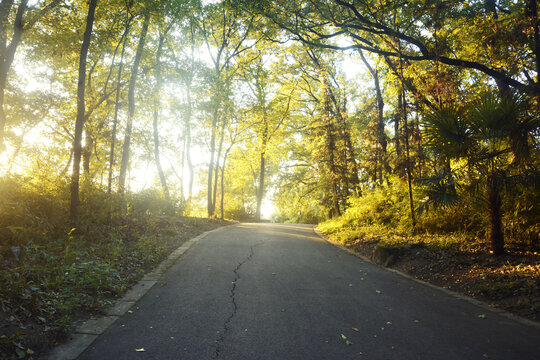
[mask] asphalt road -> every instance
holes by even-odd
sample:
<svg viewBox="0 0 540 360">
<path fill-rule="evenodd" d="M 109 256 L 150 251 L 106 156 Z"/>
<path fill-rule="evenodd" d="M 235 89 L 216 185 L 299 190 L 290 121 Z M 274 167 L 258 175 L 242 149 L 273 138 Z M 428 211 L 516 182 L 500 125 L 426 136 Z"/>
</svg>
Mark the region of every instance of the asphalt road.
<svg viewBox="0 0 540 360">
<path fill-rule="evenodd" d="M 132 310 L 117 321 L 81 355 L 79 359 L 197 359 L 250 359 L 298 359 L 307 360 L 330 359 L 434 359 L 501 359 L 540 360 L 540 329 L 524 325 L 442 292 L 417 283 L 352 256 L 319 238 L 310 226 L 271 224 L 239 224 L 211 234 L 192 247 L 139 302 Z"/>
</svg>

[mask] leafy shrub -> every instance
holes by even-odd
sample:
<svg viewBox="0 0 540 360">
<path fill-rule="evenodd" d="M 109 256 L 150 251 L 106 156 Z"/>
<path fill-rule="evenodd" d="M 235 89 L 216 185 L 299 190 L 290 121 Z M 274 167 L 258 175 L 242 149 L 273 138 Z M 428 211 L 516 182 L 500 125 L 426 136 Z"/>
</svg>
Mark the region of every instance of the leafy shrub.
<svg viewBox="0 0 540 360">
<path fill-rule="evenodd" d="M 148 189 L 138 193 L 133 193 L 128 195 L 128 213 L 132 213 L 138 216 L 147 215 L 163 215 L 176 213 L 181 214 L 183 213 L 185 205 L 180 202 L 176 203 L 163 197 L 161 193 L 158 190 Z"/>
</svg>

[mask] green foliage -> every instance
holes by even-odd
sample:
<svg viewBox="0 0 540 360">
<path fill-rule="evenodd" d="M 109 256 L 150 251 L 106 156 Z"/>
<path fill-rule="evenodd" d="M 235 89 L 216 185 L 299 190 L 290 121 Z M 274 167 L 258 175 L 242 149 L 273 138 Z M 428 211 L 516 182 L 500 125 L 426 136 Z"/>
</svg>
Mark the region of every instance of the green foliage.
<svg viewBox="0 0 540 360">
<path fill-rule="evenodd" d="M 340 241 L 346 242 L 365 237 L 370 238 L 380 238 L 393 244 L 400 239 L 411 237 L 414 239 L 408 205 L 407 181 L 397 178 L 393 178 L 388 183 L 370 190 L 364 190 L 362 197 L 349 197 L 349 206 L 344 214 L 340 217 L 323 222 L 318 225 L 319 229 Z M 456 239 L 469 241 L 476 236 L 481 237 L 485 235 L 486 220 L 482 213 L 482 204 L 477 203 L 471 198 L 463 199 L 463 206 L 457 207 L 442 207 L 434 211 L 424 209 L 423 213 L 418 217 L 414 233 L 422 238 L 421 234 L 428 235 L 437 235 L 437 243 L 441 242 L 446 243 L 445 237 L 452 239 L 451 243 L 455 243 Z M 470 234 L 463 237 L 459 236 L 455 237 L 454 234 Z M 415 189 L 415 196 L 419 195 L 420 189 Z"/>
<path fill-rule="evenodd" d="M 408 233 L 411 226 L 409 213 L 407 207 L 407 184 L 403 181 L 396 178 L 393 183 L 382 186 L 369 190 L 364 190 L 362 197 L 349 197 L 349 207 L 342 216 L 319 224 L 319 228 L 326 233 L 343 233 L 338 237 L 342 240 L 353 239 L 367 233 L 380 235 L 392 233 L 393 234 L 401 234 Z"/>
<path fill-rule="evenodd" d="M 105 191 L 85 183 L 82 218 L 79 228 L 72 228 L 67 213 L 67 184 L 34 183 L 32 179 L 2 178 L 0 182 L 0 232 L 2 236 L 0 242 L 0 313 L 7 312 L 15 317 L 17 322 L 36 323 L 45 338 L 59 339 L 72 329 L 74 314 L 81 311 L 96 311 L 107 305 L 177 246 L 175 240 L 181 231 L 199 226 L 201 222 L 196 219 L 182 220 L 163 215 L 172 204 L 163 200 L 157 192 L 125 195 L 131 202 L 133 211 L 125 215 L 110 206 L 119 202 L 117 197 L 111 198 Z M 0 344 L 0 353 L 2 357 L 19 349 L 16 344 L 26 344 L 29 334 L 23 329 L 14 328 L 3 335 Z"/>
</svg>

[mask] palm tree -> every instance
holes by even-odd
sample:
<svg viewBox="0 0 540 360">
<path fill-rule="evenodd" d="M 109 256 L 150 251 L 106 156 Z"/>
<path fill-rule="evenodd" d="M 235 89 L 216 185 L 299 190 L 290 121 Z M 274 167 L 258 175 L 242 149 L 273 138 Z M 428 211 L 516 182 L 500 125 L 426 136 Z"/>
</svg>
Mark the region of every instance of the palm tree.
<svg viewBox="0 0 540 360">
<path fill-rule="evenodd" d="M 529 158 L 529 154 L 531 133 L 539 127 L 538 117 L 529 111 L 529 107 L 525 98 L 511 95 L 501 99 L 490 93 L 485 93 L 476 101 L 472 102 L 461 108 L 453 104 L 444 104 L 423 118 L 423 132 L 429 146 L 446 160 L 465 160 L 467 169 L 485 184 L 487 209 L 489 215 L 490 233 L 489 237 L 494 255 L 501 255 L 505 253 L 501 208 L 502 203 L 501 194 L 502 185 L 510 168 L 522 163 Z M 433 195 L 427 200 L 436 206 L 439 202 L 437 196 Z"/>
</svg>

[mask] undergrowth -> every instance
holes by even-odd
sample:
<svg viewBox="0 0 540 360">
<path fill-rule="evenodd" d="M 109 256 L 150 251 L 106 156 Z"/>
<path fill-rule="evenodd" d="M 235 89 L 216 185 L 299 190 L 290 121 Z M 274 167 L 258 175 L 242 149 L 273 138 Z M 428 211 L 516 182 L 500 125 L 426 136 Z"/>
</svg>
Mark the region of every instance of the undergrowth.
<svg viewBox="0 0 540 360">
<path fill-rule="evenodd" d="M 331 238 L 345 244 L 366 239 L 375 240 L 382 245 L 391 246 L 420 242 L 434 248 L 470 251 L 486 250 L 488 220 L 484 202 L 478 196 L 471 194 L 463 194 L 459 204 L 452 207 L 433 209 L 421 212 L 415 209 L 416 224 L 413 229 L 406 182 L 398 179 L 394 179 L 391 183 L 364 191 L 361 197 L 351 197 L 348 202 L 348 206 L 343 215 L 317 224 L 318 228 Z M 535 250 L 538 245 L 538 225 L 539 215 L 535 213 L 537 193 L 514 195 L 511 200 L 505 202 L 503 225 L 507 244 L 512 247 Z M 421 199 L 423 195 L 419 189 L 414 189 L 413 193 L 414 199 Z"/>
<path fill-rule="evenodd" d="M 525 317 L 535 320 L 540 319 L 540 253 L 538 249 L 538 194 L 530 189 L 521 193 L 514 189 L 503 194 L 503 226 L 505 230 L 506 255 L 495 257 L 489 253 L 490 245 L 487 239 L 487 215 L 484 202 L 473 194 L 464 194 L 458 206 L 415 213 L 417 222 L 413 231 L 409 207 L 406 183 L 396 182 L 390 185 L 364 191 L 362 197 L 354 197 L 350 199 L 348 208 L 342 216 L 320 223 L 317 227 L 330 238 L 367 257 L 372 256 L 377 247 L 389 248 L 386 254 L 394 254 L 394 259 L 386 264 L 418 278 L 463 293 Z M 414 194 L 414 199 L 421 199 L 422 193 L 417 190 Z"/>
<path fill-rule="evenodd" d="M 82 215 L 80 225 L 73 229 L 68 216 L 68 183 L 45 184 L 19 179 L 0 179 L 0 290 L 0 327 L 0 359 L 31 357 L 46 349 L 50 344 L 60 340 L 71 331 L 78 316 L 83 313 L 96 312 L 108 305 L 178 245 L 176 239 L 180 233 L 203 225 L 203 219 L 189 219 L 179 217 L 183 208 L 165 200 L 156 192 L 147 192 L 140 194 L 127 194 L 125 198 L 111 197 L 103 190 L 89 184 L 83 187 Z"/>
</svg>

